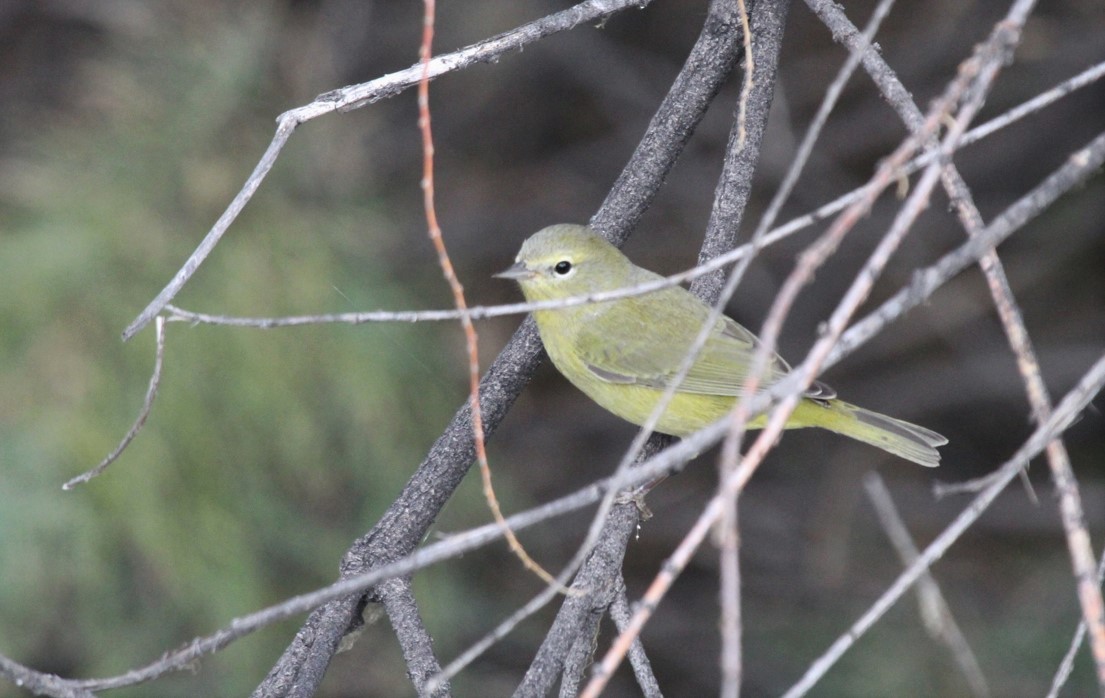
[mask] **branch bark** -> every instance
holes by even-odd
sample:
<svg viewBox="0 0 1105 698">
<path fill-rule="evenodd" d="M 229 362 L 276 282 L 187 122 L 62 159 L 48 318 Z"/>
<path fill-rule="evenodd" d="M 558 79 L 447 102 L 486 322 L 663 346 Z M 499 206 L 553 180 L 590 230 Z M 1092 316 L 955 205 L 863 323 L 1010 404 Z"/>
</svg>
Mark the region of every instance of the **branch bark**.
<svg viewBox="0 0 1105 698">
<path fill-rule="evenodd" d="M 651 122 L 641 142 L 590 224 L 620 245 L 647 208 L 732 67 L 735 53 L 723 49 L 733 39 L 722 14 L 711 11 L 697 46 Z M 341 569 L 343 579 L 413 551 L 474 460 L 470 406 L 463 405 L 398 498 L 372 530 L 356 542 L 345 555 Z M 354 622 L 360 597 L 356 596 L 329 604 L 313 612 L 276 665 L 255 692 L 255 696 L 312 696 L 343 636 Z M 481 383 L 480 402 L 484 408 L 484 434 L 489 437 L 540 363 L 541 345 L 532 319 L 527 318 L 495 361 Z M 727 4 L 715 0 L 715 7 Z"/>
<path fill-rule="evenodd" d="M 761 0 L 752 9 L 753 51 L 755 65 L 760 66 L 752 91 L 746 96 L 747 120 L 745 137 L 739 136 L 736 116 L 725 163 L 717 189 L 707 237 L 701 253 L 703 261 L 730 250 L 751 190 L 751 183 L 774 90 L 776 69 L 788 4 L 787 0 L 776 2 Z M 562 667 L 563 658 L 576 637 L 587 609 L 585 605 L 567 600 L 515 696 L 544 695 L 550 690 Z M 739 51 L 739 22 L 734 3 L 714 1 L 711 5 L 710 14 L 684 72 L 720 48 L 732 53 L 734 62 Z M 575 584 L 588 589 L 611 589 L 615 583 L 615 575 L 620 575 L 620 567 L 610 567 L 605 559 L 593 556 L 582 566 Z M 600 538 L 600 547 L 611 538 L 628 541 L 637 524 L 637 510 L 634 504 L 620 504 L 614 508 Z M 716 302 L 725 276 L 721 274 L 691 286 L 707 302 Z M 722 47 L 712 47 L 719 30 L 728 27 L 729 35 L 719 35 L 726 40 Z M 654 451 L 660 442 L 654 436 L 649 445 Z M 605 608 L 614 600 L 612 596 L 602 601 Z M 638 149 L 646 147 L 647 138 Z"/>
</svg>

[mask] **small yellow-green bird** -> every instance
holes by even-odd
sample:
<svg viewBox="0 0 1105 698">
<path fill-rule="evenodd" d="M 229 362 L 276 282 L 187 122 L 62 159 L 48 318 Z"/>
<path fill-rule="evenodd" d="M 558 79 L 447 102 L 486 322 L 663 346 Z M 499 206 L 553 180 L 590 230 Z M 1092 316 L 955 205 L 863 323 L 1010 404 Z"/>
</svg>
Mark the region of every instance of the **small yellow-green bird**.
<svg viewBox="0 0 1105 698">
<path fill-rule="evenodd" d="M 631 423 L 641 425 L 649 416 L 707 318 L 709 307 L 684 288 L 675 286 L 644 295 L 533 313 L 547 352 L 558 370 L 572 383 L 601 406 Z M 628 287 L 663 278 L 632 263 L 624 254 L 586 226 L 560 223 L 539 231 L 524 242 L 513 265 L 496 277 L 517 280 L 527 301 L 545 301 Z M 743 389 L 758 338 L 733 320 L 722 315 L 656 426 L 658 431 L 682 437 L 704 428 L 730 412 Z M 931 430 L 846 403 L 828 386 L 818 383 L 810 388 L 787 422 L 787 428 L 818 427 L 839 433 L 927 467 L 938 466 L 940 456 L 936 448 L 947 443 L 947 439 Z M 792 369 L 777 355 L 771 359 L 763 384 L 770 385 Z M 763 427 L 762 417 L 751 426 Z"/>
</svg>

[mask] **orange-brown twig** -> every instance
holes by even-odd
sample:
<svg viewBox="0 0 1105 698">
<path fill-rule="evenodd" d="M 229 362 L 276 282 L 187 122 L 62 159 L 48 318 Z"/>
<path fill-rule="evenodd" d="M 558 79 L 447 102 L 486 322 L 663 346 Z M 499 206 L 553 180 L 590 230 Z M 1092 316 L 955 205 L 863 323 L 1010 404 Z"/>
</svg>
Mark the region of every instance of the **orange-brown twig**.
<svg viewBox="0 0 1105 698">
<path fill-rule="evenodd" d="M 457 277 L 446 248 L 436 214 L 434 199 L 434 149 L 429 102 L 429 70 L 434 29 L 436 0 L 424 0 L 424 14 L 422 39 L 419 53 L 422 71 L 417 94 L 419 113 L 418 123 L 421 134 L 423 158 L 423 177 L 421 183 L 429 236 L 437 253 L 439 265 L 454 297 L 455 306 L 461 314 L 460 320 L 465 335 L 468 364 L 470 399 L 474 442 L 485 498 L 496 522 L 502 529 L 511 549 L 524 565 L 548 584 L 558 586 L 565 593 L 571 593 L 540 565 L 529 556 L 505 520 L 493 488 L 486 450 L 484 429 L 479 397 L 480 370 L 479 365 L 477 335 L 472 319 L 467 313 L 468 308 L 463 289 Z"/>
</svg>

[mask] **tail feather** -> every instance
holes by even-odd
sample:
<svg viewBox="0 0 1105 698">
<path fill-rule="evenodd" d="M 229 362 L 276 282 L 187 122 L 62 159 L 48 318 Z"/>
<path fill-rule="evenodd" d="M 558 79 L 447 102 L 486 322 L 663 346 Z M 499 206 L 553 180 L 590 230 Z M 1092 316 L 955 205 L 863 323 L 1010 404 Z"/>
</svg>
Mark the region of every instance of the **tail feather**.
<svg viewBox="0 0 1105 698">
<path fill-rule="evenodd" d="M 809 420 L 809 423 L 863 442 L 903 458 L 927 467 L 939 466 L 940 456 L 937 447 L 947 444 L 947 439 L 940 434 L 920 426 L 865 409 L 839 400 L 825 402 L 803 401 L 813 408 L 824 410 L 818 419 Z"/>
</svg>

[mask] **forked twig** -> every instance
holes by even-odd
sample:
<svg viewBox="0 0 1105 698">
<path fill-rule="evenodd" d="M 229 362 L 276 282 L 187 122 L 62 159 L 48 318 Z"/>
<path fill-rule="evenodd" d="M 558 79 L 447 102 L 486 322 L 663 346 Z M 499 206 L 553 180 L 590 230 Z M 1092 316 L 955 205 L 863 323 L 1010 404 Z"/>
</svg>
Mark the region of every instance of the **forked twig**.
<svg viewBox="0 0 1105 698">
<path fill-rule="evenodd" d="M 723 469 L 730 472 L 717 496 L 713 498 L 646 593 L 641 609 L 635 614 L 630 632 L 639 632 L 703 538 L 707 529 L 719 519 L 729 498 L 738 494 L 779 436 L 790 415 L 856 309 L 866 297 L 872 283 L 927 202 L 941 171 L 937 162 L 927 168 L 892 225 L 832 315 L 804 363 L 793 372 L 801 388 L 789 393 L 769 415 L 766 426 L 738 467 L 726 468 L 725 461 L 736 462 L 737 444 L 751 415 L 747 406 L 757 387 L 756 377 L 763 372 L 774 349 L 781 325 L 800 288 L 805 285 L 819 266 L 834 251 L 845 233 L 853 226 L 859 214 L 868 208 L 876 195 L 890 183 L 897 169 L 959 105 L 959 113 L 941 142 L 941 157 L 948 158 L 987 94 L 988 82 L 975 79 L 983 67 L 1002 61 L 1009 44 L 1010 35 L 999 22 L 989 40 L 967 61 L 941 98 L 932 106 L 921 130 L 908 138 L 890 157 L 883 161 L 868 187 L 868 195 L 842 213 L 826 233 L 800 256 L 798 264 L 781 289 L 768 315 L 750 370 L 751 383 L 733 411 L 732 426 L 722 449 Z M 630 631 L 622 634 L 604 657 L 591 682 L 581 695 L 585 698 L 597 696 L 628 648 Z"/>
<path fill-rule="evenodd" d="M 123 331 L 123 339 L 127 340 L 143 328 L 176 296 L 214 249 L 265 179 L 294 131 L 300 124 L 336 111 L 349 111 L 397 94 L 420 83 L 424 71 L 431 78 L 467 67 L 478 62 L 493 61 L 507 52 L 520 50 L 528 44 L 555 33 L 614 14 L 630 6 L 642 7 L 652 0 L 586 0 L 573 7 L 456 51 L 436 57 L 425 68 L 421 63 L 369 82 L 345 87 L 325 93 L 310 103 L 280 115 L 273 139 L 244 185 L 189 258 L 166 286 Z"/>
<path fill-rule="evenodd" d="M 155 323 L 156 343 L 155 362 L 142 408 L 133 424 L 116 448 L 110 453 L 95 467 L 71 479 L 62 485 L 63 490 L 73 489 L 76 485 L 86 482 L 99 475 L 120 456 L 142 429 L 151 411 L 159 389 L 163 365 L 165 342 L 164 326 L 165 322 L 164 317 L 158 316 Z"/>
<path fill-rule="evenodd" d="M 344 597 L 361 592 L 386 579 L 407 574 L 498 540 L 503 533 L 497 524 L 489 524 L 416 550 L 403 558 L 239 618 L 212 635 L 189 642 L 184 648 L 167 654 L 155 662 L 119 676 L 81 681 L 61 679 L 25 669 L 6 671 L 10 661 L 0 656 L 0 672 L 27 685 L 60 685 L 51 695 L 86 695 L 65 690 L 102 690 L 138 684 L 191 665 L 194 661 L 264 627 Z M 935 290 L 975 262 L 985 253 L 1053 204 L 1061 195 L 1082 183 L 1105 164 L 1105 132 L 1068 158 L 1067 162 L 1005 210 L 976 238 L 945 254 L 939 261 L 915 274 L 913 284 L 897 293 L 847 331 L 825 361 L 826 368 L 836 364 L 909 310 L 926 302 Z M 602 499 L 605 493 L 639 485 L 680 468 L 689 458 L 716 443 L 725 433 L 728 425 L 724 420 L 666 449 L 640 467 L 583 488 L 577 492 L 508 518 L 511 527 L 517 530 L 578 509 Z M 768 390 L 749 407 L 754 411 L 764 409 L 770 400 L 797 388 L 799 376 L 793 374 Z M 999 470 L 989 481 L 992 486 L 1003 474 Z"/>
<path fill-rule="evenodd" d="M 1100 690 L 1105 691 L 1105 606 L 1100 587 L 1095 581 L 1095 564 L 1078 487 L 1065 446 L 1058 439 L 1047 447 L 1048 460 L 1060 499 L 1060 508 L 1083 614 L 1088 626 Z M 1022 378 L 1035 421 L 1040 424 L 1049 417 L 1051 406 L 1034 348 L 996 250 L 990 249 L 979 261 Z M 875 80 L 911 130 L 916 130 L 921 120 L 920 113 L 907 92 L 876 52 L 867 52 L 866 61 Z M 950 160 L 942 175 L 944 186 L 969 237 L 977 237 L 983 227 L 982 217 L 975 206 L 968 186 Z M 1007 44 L 1013 46 L 1035 3 L 1031 0 L 1017 0 L 997 29 L 1008 35 Z M 817 0 L 818 13 L 831 25 L 845 28 L 844 36 L 854 36 L 855 29 L 837 5 Z M 980 86 L 992 82 L 1000 68 L 999 62 L 989 61 L 979 67 Z M 1034 494 L 1025 472 L 1021 477 L 1034 500 Z M 1089 80 L 1100 74 L 1100 70 L 1090 70 L 1084 79 Z"/>
<path fill-rule="evenodd" d="M 921 575 L 938 560 L 963 533 L 974 523 L 1024 467 L 1025 463 L 1046 448 L 1047 444 L 1072 424 L 1079 414 L 1105 385 L 1105 356 L 1101 356 L 1056 408 L 1047 422 L 1039 425 L 1012 457 L 1000 466 L 991 482 L 921 554 L 916 561 L 908 567 L 870 608 L 828 648 L 824 654 L 812 663 L 804 676 L 784 694 L 784 698 L 798 698 L 805 695 L 850 647 L 871 628 L 878 619 L 905 594 Z"/>
</svg>

